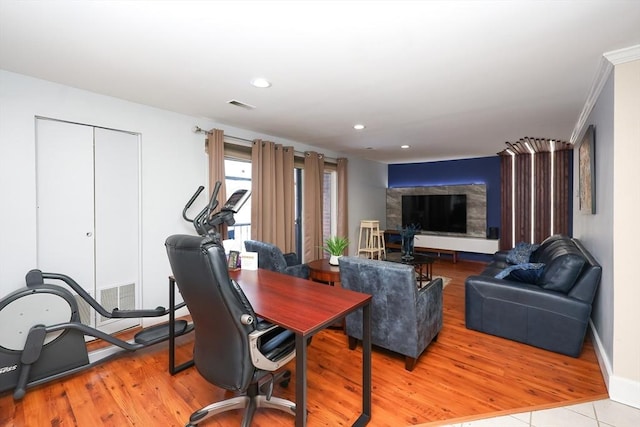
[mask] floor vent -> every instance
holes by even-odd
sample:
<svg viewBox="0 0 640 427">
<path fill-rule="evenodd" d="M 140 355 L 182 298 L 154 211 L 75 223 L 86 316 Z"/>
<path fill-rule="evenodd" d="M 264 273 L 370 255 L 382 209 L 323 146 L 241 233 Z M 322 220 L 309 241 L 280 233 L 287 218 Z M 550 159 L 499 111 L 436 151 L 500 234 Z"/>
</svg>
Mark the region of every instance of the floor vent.
<svg viewBox="0 0 640 427">
<path fill-rule="evenodd" d="M 135 283 L 128 284 L 104 289 L 100 290 L 100 303 L 107 311 L 111 311 L 116 308 L 123 310 L 134 310 L 136 305 L 135 302 Z M 100 324 L 109 321 L 110 319 L 100 315 Z"/>
</svg>

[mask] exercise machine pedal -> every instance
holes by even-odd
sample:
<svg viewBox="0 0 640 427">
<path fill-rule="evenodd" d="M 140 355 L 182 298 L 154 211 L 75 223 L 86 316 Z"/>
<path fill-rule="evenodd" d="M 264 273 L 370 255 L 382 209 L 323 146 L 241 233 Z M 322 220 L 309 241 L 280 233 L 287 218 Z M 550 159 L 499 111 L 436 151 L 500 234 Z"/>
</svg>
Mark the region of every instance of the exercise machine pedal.
<svg viewBox="0 0 640 427">
<path fill-rule="evenodd" d="M 145 346 L 151 345 L 165 340 L 169 338 L 169 330 L 170 324 L 166 323 L 146 328 L 138 333 L 134 336 L 134 341 Z M 176 320 L 173 326 L 174 330 L 175 336 L 179 336 L 190 332 L 193 328 L 193 324 L 189 324 L 186 320 Z"/>
</svg>

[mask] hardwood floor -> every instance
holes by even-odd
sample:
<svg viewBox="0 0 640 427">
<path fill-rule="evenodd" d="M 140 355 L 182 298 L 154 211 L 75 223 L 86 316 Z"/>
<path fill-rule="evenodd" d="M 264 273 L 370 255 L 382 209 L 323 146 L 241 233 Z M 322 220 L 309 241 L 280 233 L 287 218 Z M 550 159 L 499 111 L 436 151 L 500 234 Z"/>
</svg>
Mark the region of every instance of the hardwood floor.
<svg viewBox="0 0 640 427">
<path fill-rule="evenodd" d="M 462 421 L 487 416 L 527 411 L 607 398 L 607 392 L 589 337 L 579 358 L 572 358 L 466 329 L 464 325 L 464 278 L 483 269 L 482 263 L 462 261 L 455 264 L 447 260 L 438 260 L 434 265 L 434 274 L 451 277 L 453 281 L 444 289 L 444 325 L 439 337 L 420 358 L 413 372 L 404 370 L 404 357 L 373 348 L 373 405 L 371 426 L 435 425 Z M 31 389 L 22 401 L 15 402 L 9 392 L 0 396 L 0 426 L 24 427 L 59 426 L 183 426 L 193 410 L 232 395 L 207 383 L 193 367 L 172 377 L 167 372 L 167 343 L 122 356 L 76 375 Z M 316 335 L 309 349 L 308 372 L 308 426 L 333 426 L 352 425 L 361 409 L 361 348 L 348 350 L 346 336 L 340 330 L 328 330 Z M 271 410 L 258 410 L 252 426 L 293 426 L 293 417 Z M 240 424 L 241 411 L 233 411 L 204 421 L 201 426 L 231 426 Z M 180 338 L 177 356 L 179 362 L 189 358 L 193 335 Z M 288 388 L 274 387 L 274 395 L 294 400 L 293 381 Z M 290 362 L 292 378 L 295 382 L 294 362 Z"/>
</svg>

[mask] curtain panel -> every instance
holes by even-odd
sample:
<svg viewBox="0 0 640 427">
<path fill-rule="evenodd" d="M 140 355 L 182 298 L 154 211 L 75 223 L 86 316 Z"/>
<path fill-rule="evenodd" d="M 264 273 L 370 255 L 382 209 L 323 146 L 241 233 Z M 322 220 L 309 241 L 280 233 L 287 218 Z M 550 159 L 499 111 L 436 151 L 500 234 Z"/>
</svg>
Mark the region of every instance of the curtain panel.
<svg viewBox="0 0 640 427">
<path fill-rule="evenodd" d="M 226 192 L 224 158 L 225 160 L 224 141 L 224 134 L 223 130 L 217 129 L 213 129 L 207 132 L 207 138 L 205 142 L 205 150 L 208 155 L 209 180 L 208 185 L 210 198 L 217 181 L 221 182 L 221 186 L 217 198 L 219 203 L 214 212 L 220 211 L 227 198 Z M 222 239 L 227 239 L 227 224 L 221 224 L 218 229 Z"/>
<path fill-rule="evenodd" d="M 294 151 L 292 147 L 285 147 L 270 141 L 257 140 L 253 141 L 251 155 L 252 177 L 251 234 L 252 239 L 274 244 L 280 248 L 284 253 L 295 251 L 294 218 Z"/>
<path fill-rule="evenodd" d="M 324 253 L 322 249 L 323 243 L 323 191 L 324 169 L 324 156 L 315 152 L 306 152 L 305 156 L 303 178 L 303 204 L 304 256 L 303 261 L 308 262 L 323 258 Z"/>
</svg>

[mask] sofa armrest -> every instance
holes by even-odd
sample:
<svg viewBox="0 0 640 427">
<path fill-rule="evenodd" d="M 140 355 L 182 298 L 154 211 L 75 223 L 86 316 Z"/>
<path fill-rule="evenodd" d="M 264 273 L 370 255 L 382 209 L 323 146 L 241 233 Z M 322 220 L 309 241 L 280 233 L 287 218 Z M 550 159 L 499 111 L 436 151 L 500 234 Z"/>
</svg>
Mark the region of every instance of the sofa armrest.
<svg viewBox="0 0 640 427">
<path fill-rule="evenodd" d="M 536 285 L 483 276 L 469 276 L 465 284 L 465 323 L 467 328 L 510 339 L 575 357 L 580 355 L 591 312 L 591 305 L 562 293 L 541 288 Z"/>
<path fill-rule="evenodd" d="M 493 262 L 503 264 L 508 264 L 507 259 L 509 252 L 508 250 L 502 250 L 494 253 L 493 258 Z"/>
<path fill-rule="evenodd" d="M 502 301 L 506 301 L 524 306 L 534 307 L 542 310 L 561 314 L 564 316 L 576 319 L 582 319 L 590 313 L 591 305 L 570 297 L 563 293 L 544 289 L 537 285 L 486 276 L 469 276 L 465 283 L 466 288 L 465 297 L 467 301 L 467 306 L 473 306 L 474 300 L 488 299 Z"/>
</svg>

